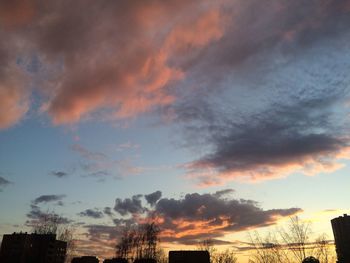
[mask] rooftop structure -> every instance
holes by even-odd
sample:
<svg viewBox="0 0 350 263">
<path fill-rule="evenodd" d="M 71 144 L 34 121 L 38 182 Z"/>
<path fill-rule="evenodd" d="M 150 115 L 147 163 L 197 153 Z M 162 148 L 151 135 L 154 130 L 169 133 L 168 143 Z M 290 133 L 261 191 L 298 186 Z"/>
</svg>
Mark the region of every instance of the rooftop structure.
<svg viewBox="0 0 350 263">
<path fill-rule="evenodd" d="M 42 263 L 64 263 L 66 252 L 67 243 L 63 241 L 56 240 L 56 235 L 52 234 L 38 234 L 16 233 L 5 235 L 4 234 L 3 238 L 0 251 L 0 263 L 25 263 L 29 262 Z"/>
<path fill-rule="evenodd" d="M 210 263 L 210 256 L 208 251 L 170 251 L 169 254 L 169 263 Z"/>
<path fill-rule="evenodd" d="M 335 241 L 338 263 L 349 263 L 350 261 L 350 218 L 347 214 L 343 214 L 345 215 L 338 217 L 331 220 L 332 227 Z"/>
<path fill-rule="evenodd" d="M 72 259 L 71 263 L 99 263 L 99 262 L 98 258 L 97 258 L 93 256 L 83 256 L 81 257 L 76 257 Z"/>
</svg>

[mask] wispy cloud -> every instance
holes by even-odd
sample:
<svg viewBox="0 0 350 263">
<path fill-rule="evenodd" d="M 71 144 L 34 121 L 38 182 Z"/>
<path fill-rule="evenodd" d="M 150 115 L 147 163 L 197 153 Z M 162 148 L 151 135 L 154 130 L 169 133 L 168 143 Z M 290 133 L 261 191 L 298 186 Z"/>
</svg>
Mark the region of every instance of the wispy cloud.
<svg viewBox="0 0 350 263">
<path fill-rule="evenodd" d="M 67 196 L 65 195 L 42 195 L 33 200 L 33 204 L 45 203 L 52 202 L 56 202 L 63 201 L 61 200 Z"/>
<path fill-rule="evenodd" d="M 83 177 L 92 177 L 96 178 L 101 181 L 102 181 L 109 177 L 116 179 L 120 179 L 126 176 L 139 174 L 143 171 L 143 167 L 135 166 L 129 158 L 113 158 L 102 152 L 96 151 L 90 151 L 85 147 L 78 144 L 74 144 L 71 148 L 74 152 L 78 153 L 81 158 L 79 166 L 83 173 Z"/>
<path fill-rule="evenodd" d="M 94 219 L 98 219 L 103 217 L 103 213 L 100 211 L 96 209 L 87 209 L 79 213 L 80 216 L 94 218 Z"/>
<path fill-rule="evenodd" d="M 60 215 L 54 212 L 46 211 L 47 212 L 42 211 L 40 207 L 38 205 L 32 204 L 31 204 L 30 208 L 31 208 L 29 212 L 26 215 L 28 219 L 26 222 L 26 225 L 29 226 L 34 226 L 39 222 L 43 222 L 41 221 L 53 217 L 55 218 L 57 224 L 68 224 L 73 222 L 72 220 L 66 217 Z"/>
<path fill-rule="evenodd" d="M 71 149 L 76 152 L 82 157 L 89 160 L 94 161 L 102 161 L 106 159 L 107 158 L 106 155 L 100 152 L 96 152 L 90 151 L 81 145 L 77 144 L 75 144 L 71 146 Z"/>
<path fill-rule="evenodd" d="M 61 171 L 53 171 L 49 173 L 51 174 L 50 175 L 60 178 L 63 178 L 68 177 L 69 174 L 67 172 Z"/>
<path fill-rule="evenodd" d="M 3 177 L 0 176 L 0 187 L 5 187 L 11 184 L 13 182 L 11 182 Z"/>
</svg>

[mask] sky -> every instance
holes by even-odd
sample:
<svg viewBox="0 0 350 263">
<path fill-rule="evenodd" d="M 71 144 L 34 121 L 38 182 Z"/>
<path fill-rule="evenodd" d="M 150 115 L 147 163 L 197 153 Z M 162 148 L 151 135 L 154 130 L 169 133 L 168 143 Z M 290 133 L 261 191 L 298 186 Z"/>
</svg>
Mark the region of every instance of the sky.
<svg viewBox="0 0 350 263">
<path fill-rule="evenodd" d="M 249 0 L 150 0 L 144 1 L 78 0 L 74 1 L 0 0 L 0 151 L 0 236 L 17 231 L 29 231 L 32 223 L 46 213 L 53 212 L 60 216 L 62 223 L 75 226 L 81 253 L 93 253 L 101 257 L 113 254 L 115 243 L 124 225 L 156 220 L 162 230 L 161 240 L 166 248 L 186 248 L 208 238 L 214 240 L 215 244 L 236 247 L 245 242 L 249 231 L 273 229 L 295 215 L 312 222 L 314 235 L 325 233 L 332 239 L 330 219 L 349 212 L 350 156 L 349 118 L 350 66 L 350 0 L 271 1 Z"/>
</svg>

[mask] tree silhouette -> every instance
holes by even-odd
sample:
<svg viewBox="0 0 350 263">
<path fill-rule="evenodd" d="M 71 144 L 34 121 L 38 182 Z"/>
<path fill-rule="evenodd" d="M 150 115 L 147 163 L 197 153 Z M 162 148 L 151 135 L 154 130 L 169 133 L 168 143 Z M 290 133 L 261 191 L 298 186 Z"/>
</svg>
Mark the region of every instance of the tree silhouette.
<svg viewBox="0 0 350 263">
<path fill-rule="evenodd" d="M 117 257 L 119 257 L 133 260 L 138 259 L 145 258 L 152 259 L 156 259 L 158 255 L 158 248 L 159 238 L 158 238 L 160 231 L 159 227 L 154 223 L 148 223 L 139 225 L 135 228 L 125 228 L 122 235 L 119 240 L 116 246 L 116 253 Z"/>
<path fill-rule="evenodd" d="M 311 227 L 310 223 L 301 221 L 299 217 L 295 216 L 290 218 L 286 228 L 281 228 L 277 229 L 277 237 L 274 234 L 268 233 L 263 239 L 257 231 L 249 235 L 250 242 L 253 247 L 249 262 L 254 263 L 292 263 L 296 262 L 301 263 L 306 258 L 314 256 L 322 263 L 334 262 L 334 244 L 327 240 L 325 235 L 322 235 L 314 241 L 311 240 Z"/>
<path fill-rule="evenodd" d="M 36 234 L 52 234 L 56 235 L 57 240 L 65 241 L 67 244 L 66 257 L 65 262 L 70 262 L 73 257 L 75 253 L 76 247 L 74 237 L 74 229 L 73 227 L 63 223 L 61 217 L 54 212 L 46 212 L 48 213 L 43 213 L 40 217 L 32 222 L 32 232 Z"/>
</svg>

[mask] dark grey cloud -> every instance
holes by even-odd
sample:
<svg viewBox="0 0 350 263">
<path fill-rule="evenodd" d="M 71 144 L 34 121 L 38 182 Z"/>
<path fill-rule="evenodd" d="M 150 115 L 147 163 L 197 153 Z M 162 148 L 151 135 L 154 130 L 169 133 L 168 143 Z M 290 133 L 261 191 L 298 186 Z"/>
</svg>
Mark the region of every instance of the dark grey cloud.
<svg viewBox="0 0 350 263">
<path fill-rule="evenodd" d="M 213 195 L 216 197 L 220 198 L 231 194 L 235 192 L 235 190 L 233 189 L 222 189 L 224 190 L 220 190 L 214 193 Z"/>
<path fill-rule="evenodd" d="M 161 198 L 162 194 L 162 192 L 160 191 L 156 191 L 152 193 L 144 196 L 147 202 L 152 206 L 154 206 L 159 199 Z"/>
<path fill-rule="evenodd" d="M 56 202 L 60 202 L 64 197 L 65 199 L 66 195 L 42 195 L 38 197 L 34 200 L 33 199 L 33 204 L 37 205 L 37 204 L 41 203 Z"/>
<path fill-rule="evenodd" d="M 146 211 L 146 209 L 147 208 L 143 207 L 141 199 L 142 195 L 135 195 L 131 197 L 133 198 L 126 198 L 123 200 L 119 198 L 116 199 L 114 209 L 117 212 L 121 215 L 123 216 L 129 214 L 137 214 L 142 213 Z"/>
<path fill-rule="evenodd" d="M 213 85 L 212 89 L 217 89 L 220 84 L 225 78 L 226 73 L 230 75 L 234 74 L 233 70 L 246 68 L 246 62 L 252 59 L 255 65 L 248 71 L 257 69 L 261 61 L 256 60 L 257 56 L 266 54 L 272 50 L 278 53 L 277 46 L 284 55 L 296 54 L 309 48 L 316 43 L 320 43 L 325 40 L 336 38 L 344 34 L 349 32 L 348 26 L 350 23 L 347 6 L 349 5 L 349 0 L 344 0 L 337 2 L 324 0 L 303 2 L 299 1 L 282 2 L 278 0 L 271 1 L 267 4 L 257 0 L 249 0 L 247 1 L 229 2 L 224 4 L 225 8 L 222 15 L 226 14 L 229 18 L 227 24 L 225 24 L 225 34 L 214 44 L 207 47 L 204 52 L 197 54 L 197 56 L 189 56 L 184 60 L 184 66 L 189 73 L 199 81 L 207 80 Z M 266 66 L 265 70 L 272 70 Z"/>
<path fill-rule="evenodd" d="M 103 210 L 104 213 L 109 216 L 113 216 L 112 208 L 110 207 L 105 207 Z"/>
<path fill-rule="evenodd" d="M 155 207 L 154 213 L 163 218 L 164 222 L 161 226 L 166 232 L 170 231 L 172 234 L 167 235 L 162 239 L 165 241 L 177 242 L 187 244 L 195 244 L 202 240 L 210 238 L 220 240 L 225 234 L 272 225 L 277 223 L 278 218 L 284 217 L 288 217 L 302 211 L 300 208 L 274 209 L 265 210 L 261 208 L 257 202 L 253 200 L 226 198 L 219 194 L 202 194 L 195 193 L 187 194 L 184 198 L 178 199 L 173 199 L 163 198 L 159 200 Z M 175 234 L 183 233 L 180 238 L 176 238 Z M 177 222 L 187 222 L 185 225 Z M 198 231 L 198 228 L 203 229 L 203 231 Z"/>
<path fill-rule="evenodd" d="M 113 222 L 117 228 L 122 229 L 129 229 L 137 227 L 138 225 L 137 219 L 133 217 L 129 218 L 126 218 L 128 219 L 122 218 L 117 218 L 113 219 Z"/>
<path fill-rule="evenodd" d="M 224 189 L 213 193 L 201 194 L 197 193 L 187 194 L 181 198 L 159 198 L 152 208 L 143 207 L 141 200 L 142 195 L 135 195 L 131 198 L 122 199 L 116 198 L 116 204 L 115 211 L 125 217 L 112 219 L 117 229 L 131 228 L 136 226 L 146 220 L 152 220 L 156 218 L 162 232 L 161 237 L 161 241 L 192 245 L 197 244 L 206 239 L 210 239 L 214 240 L 215 244 L 229 244 L 225 241 L 221 240 L 225 235 L 236 232 L 274 225 L 283 217 L 289 217 L 298 213 L 303 212 L 301 208 L 293 207 L 295 208 L 262 209 L 257 201 L 252 200 L 233 198 L 230 194 L 234 191 L 231 189 Z M 106 209 L 108 215 L 111 209 Z M 102 226 L 102 232 L 106 229 Z"/>
<path fill-rule="evenodd" d="M 297 208 L 264 210 L 259 207 L 255 201 L 242 199 L 225 199 L 215 196 L 215 194 L 202 194 L 195 193 L 191 194 L 187 194 L 183 199 L 170 199 L 164 198 L 158 201 L 155 211 L 164 216 L 173 219 L 186 219 L 190 221 L 205 220 L 212 221 L 212 223 L 220 225 L 223 222 L 218 218 L 221 216 L 227 218 L 231 226 L 225 226 L 225 229 L 236 230 L 240 231 L 245 229 L 248 227 L 268 225 L 275 222 L 274 216 L 288 216 L 301 211 L 301 209 Z"/>
<path fill-rule="evenodd" d="M 40 221 L 51 219 L 49 220 L 54 220 L 55 223 L 60 224 L 68 224 L 73 222 L 72 220 L 58 214 L 54 212 L 46 211 L 47 212 L 42 211 L 40 207 L 38 205 L 32 204 L 30 206 L 30 210 L 26 215 L 28 219 L 26 222 L 26 225 L 31 226 L 36 225 L 37 222 L 42 222 Z"/>
<path fill-rule="evenodd" d="M 50 171 L 50 175 L 60 178 L 63 178 L 68 176 L 69 174 L 63 171 L 52 171 L 51 173 Z"/>
<path fill-rule="evenodd" d="M 277 45 L 261 53 L 253 54 L 248 59 L 218 73 L 215 83 L 203 80 L 196 91 L 186 95 L 187 99 L 183 100 L 172 110 L 176 112 L 175 120 L 182 124 L 186 141 L 185 146 L 193 148 L 196 153 L 201 153 L 201 157 L 188 165 L 188 175 L 197 178 L 201 184 L 208 185 L 238 178 L 257 180 L 282 177 L 294 172 L 313 174 L 335 170 L 341 166 L 340 158 L 346 158 L 349 144 L 349 123 L 347 102 L 349 98 L 349 89 L 350 79 L 347 73 L 350 69 L 348 40 L 350 35 L 344 27 L 344 34 L 336 34 L 329 38 L 329 34 L 322 34 L 320 27 L 319 40 L 305 45 L 294 41 L 283 43 L 290 46 Z M 202 78 L 212 77 L 209 72 Z M 205 68 L 198 70 L 201 74 Z M 220 89 L 221 95 L 216 91 Z M 226 77 L 219 75 L 224 73 Z"/>
<path fill-rule="evenodd" d="M 103 218 L 103 213 L 100 211 L 96 209 L 87 209 L 79 213 L 80 216 L 89 217 L 96 219 Z"/>
<path fill-rule="evenodd" d="M 263 241 L 260 243 L 259 244 L 255 243 L 247 242 L 237 241 L 234 247 L 237 251 L 243 252 L 248 251 L 256 251 L 257 247 L 261 249 L 272 247 L 270 246 L 274 244 L 268 241 L 267 243 Z M 311 250 L 315 249 L 320 246 L 318 241 L 312 241 L 310 242 L 306 242 L 305 245 L 306 249 Z M 334 240 L 324 240 L 324 244 L 328 246 L 334 245 Z M 290 245 L 290 244 L 279 243 L 279 245 L 281 248 L 285 248 L 287 249 Z"/>
<path fill-rule="evenodd" d="M 30 205 L 31 209 L 29 213 L 27 213 L 27 217 L 31 219 L 37 219 L 43 217 L 44 217 L 45 213 L 41 211 L 40 207 L 36 205 L 32 204 Z"/>
<path fill-rule="evenodd" d="M 3 177 L 0 176 L 0 190 L 1 192 L 1 187 L 5 187 L 11 184 L 13 182 L 11 182 Z"/>
<path fill-rule="evenodd" d="M 246 177 L 255 180 L 279 177 L 298 170 L 305 173 L 313 174 L 318 172 L 331 171 L 337 167 L 337 156 L 346 156 L 342 153 L 347 150 L 350 142 L 346 133 L 349 129 L 348 121 L 340 118 L 347 118 L 340 113 L 334 114 L 336 103 L 341 103 L 342 97 L 348 97 L 344 91 L 340 90 L 338 94 L 333 96 L 326 92 L 318 94 L 317 98 L 309 98 L 291 102 L 291 105 L 275 103 L 263 111 L 251 114 L 244 114 L 242 121 L 232 113 L 225 112 L 214 121 L 210 117 L 206 120 L 201 120 L 207 127 L 200 130 L 195 127 L 191 127 L 186 131 L 195 134 L 201 133 L 205 139 L 212 147 L 200 159 L 195 161 L 190 165 L 190 169 L 204 171 L 209 168 L 214 168 L 217 172 L 217 178 L 204 175 L 200 178 L 203 182 L 221 180 L 220 175 L 232 179 L 239 177 Z"/>
<path fill-rule="evenodd" d="M 86 225 L 85 228 L 87 228 L 90 235 L 90 239 L 93 240 L 95 240 L 101 238 L 106 235 L 107 235 L 109 240 L 113 240 L 117 238 L 121 233 L 121 231 L 117 228 L 114 226 L 99 225 L 95 224 L 96 225 Z"/>
</svg>

